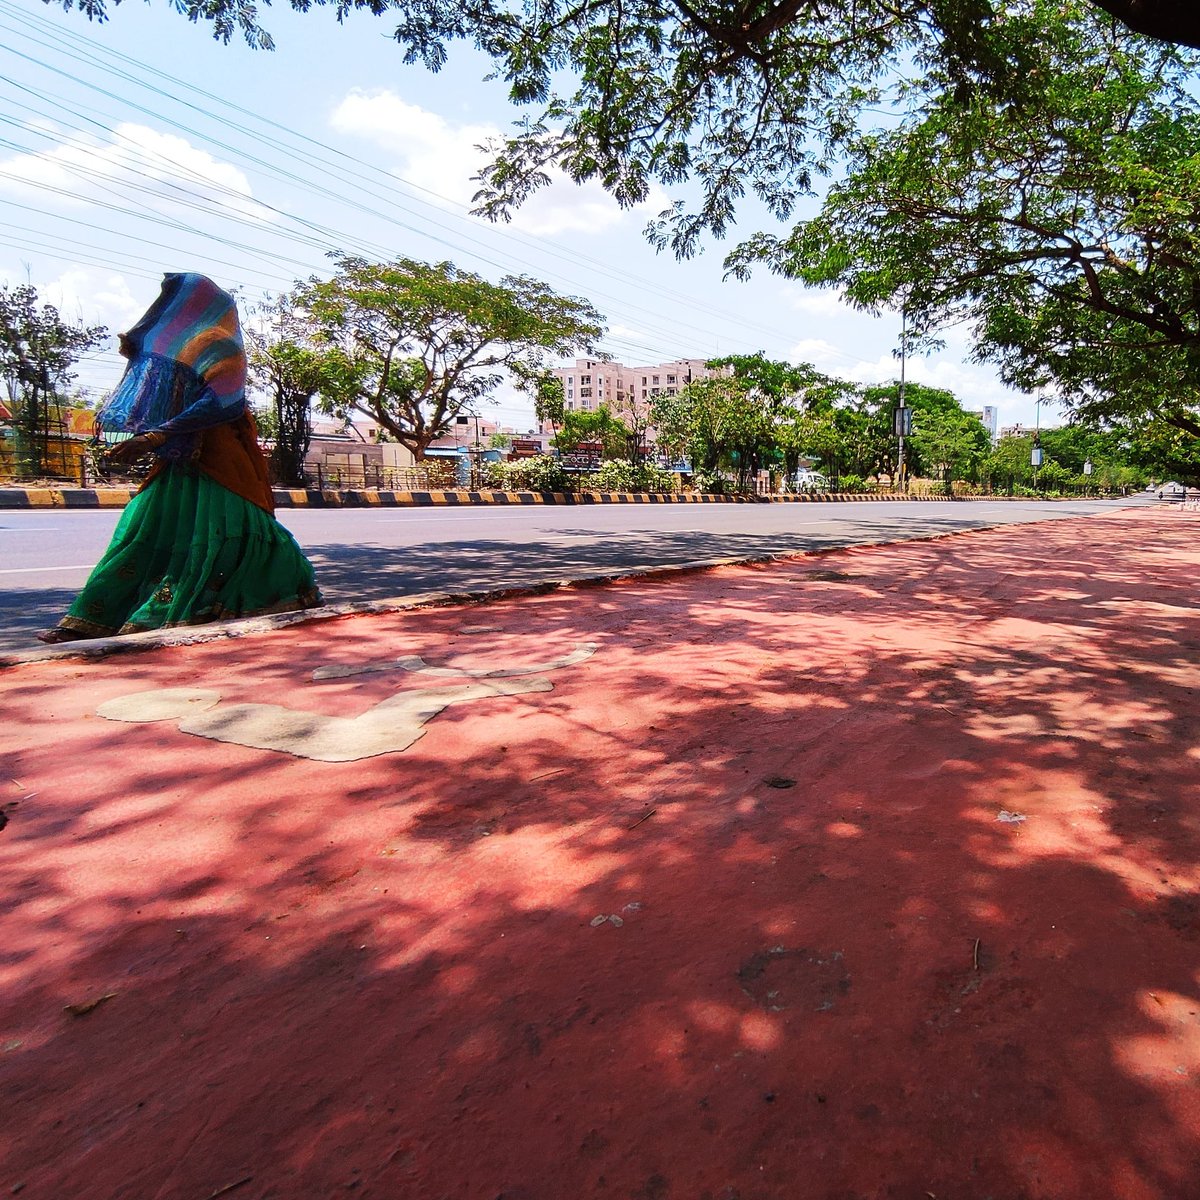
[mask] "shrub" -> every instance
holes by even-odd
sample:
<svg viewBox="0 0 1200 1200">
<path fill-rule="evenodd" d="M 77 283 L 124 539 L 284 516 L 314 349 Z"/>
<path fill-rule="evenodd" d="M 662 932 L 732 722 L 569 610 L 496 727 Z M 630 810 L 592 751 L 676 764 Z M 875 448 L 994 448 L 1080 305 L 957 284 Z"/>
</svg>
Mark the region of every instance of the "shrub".
<svg viewBox="0 0 1200 1200">
<path fill-rule="evenodd" d="M 692 487 L 696 492 L 711 494 L 753 494 L 755 490 L 752 476 L 741 482 L 717 470 L 712 471 L 696 470 L 692 477 Z"/>
<path fill-rule="evenodd" d="M 605 492 L 642 492 L 669 493 L 675 491 L 675 478 L 672 473 L 653 464 L 643 464 L 637 468 L 624 461 L 611 460 L 603 463 L 599 469 L 584 480 L 583 487 Z"/>
<path fill-rule="evenodd" d="M 853 493 L 864 492 L 869 490 L 865 479 L 861 476 L 854 474 L 844 474 L 840 476 L 838 483 L 838 491 L 845 493 Z"/>
<path fill-rule="evenodd" d="M 533 457 L 486 464 L 485 478 L 489 487 L 515 491 L 558 492 L 573 490 L 573 482 L 558 460 L 548 455 L 540 455 Z"/>
</svg>

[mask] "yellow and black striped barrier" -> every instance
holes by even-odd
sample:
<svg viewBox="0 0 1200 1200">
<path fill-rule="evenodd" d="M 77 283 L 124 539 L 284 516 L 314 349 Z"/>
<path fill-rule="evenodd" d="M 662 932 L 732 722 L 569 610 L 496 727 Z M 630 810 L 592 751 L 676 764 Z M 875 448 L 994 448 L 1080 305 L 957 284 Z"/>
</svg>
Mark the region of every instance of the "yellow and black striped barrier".
<svg viewBox="0 0 1200 1200">
<path fill-rule="evenodd" d="M 114 508 L 123 508 L 137 491 L 131 488 L 109 488 L 99 489 L 32 487 L 0 487 L 0 509 L 63 508 L 83 509 Z"/>
<path fill-rule="evenodd" d="M 819 502 L 927 500 L 946 501 L 951 497 L 858 493 L 809 493 L 789 495 L 732 495 L 689 493 L 607 493 L 586 491 L 577 493 L 513 492 L 494 490 L 469 491 L 439 490 L 401 492 L 382 490 L 329 490 L 275 489 L 275 504 L 280 507 L 360 507 L 393 506 L 401 507 L 475 505 L 554 505 Z"/>
<path fill-rule="evenodd" d="M 782 495 L 732 495 L 689 493 L 612 493 L 591 491 L 564 493 L 449 490 L 397 491 L 377 489 L 275 489 L 273 495 L 277 507 L 402 507 L 504 505 L 571 505 L 717 503 L 806 503 L 896 501 L 938 501 L 1004 498 L 860 493 L 805 493 Z M 137 491 L 125 488 L 94 489 L 33 487 L 0 487 L 0 509 L 66 508 L 71 509 L 123 508 Z"/>
</svg>

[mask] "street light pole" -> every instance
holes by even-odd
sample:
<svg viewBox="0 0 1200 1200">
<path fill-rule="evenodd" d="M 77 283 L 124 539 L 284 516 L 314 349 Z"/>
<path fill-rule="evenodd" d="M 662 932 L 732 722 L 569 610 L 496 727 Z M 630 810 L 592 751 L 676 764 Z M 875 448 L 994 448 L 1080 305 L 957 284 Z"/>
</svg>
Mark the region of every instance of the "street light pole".
<svg viewBox="0 0 1200 1200">
<path fill-rule="evenodd" d="M 1043 462 L 1043 452 L 1040 445 L 1040 407 L 1044 399 L 1038 396 L 1035 403 L 1035 432 L 1031 454 L 1031 464 L 1033 468 L 1033 480 L 1035 493 L 1037 491 L 1038 471 Z"/>
<path fill-rule="evenodd" d="M 906 307 L 902 307 L 902 319 L 899 394 L 896 421 L 896 431 L 898 435 L 898 459 L 897 478 L 902 492 L 907 490 L 905 451 L 905 436 L 908 431 L 905 388 L 906 384 Z"/>
</svg>

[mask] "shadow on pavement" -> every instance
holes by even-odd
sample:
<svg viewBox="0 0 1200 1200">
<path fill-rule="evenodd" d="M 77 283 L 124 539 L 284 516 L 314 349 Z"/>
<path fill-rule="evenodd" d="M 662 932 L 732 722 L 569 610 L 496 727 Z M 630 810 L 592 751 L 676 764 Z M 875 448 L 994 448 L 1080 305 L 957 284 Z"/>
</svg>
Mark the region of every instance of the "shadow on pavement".
<svg viewBox="0 0 1200 1200">
<path fill-rule="evenodd" d="M 526 576 L 568 578 L 574 571 L 621 570 L 683 564 L 707 559 L 742 558 L 835 547 L 846 541 L 838 533 L 749 535 L 634 530 L 619 534 L 603 530 L 576 529 L 549 539 L 513 544 L 469 539 L 433 542 L 403 549 L 369 545 L 319 546 L 308 551 L 325 594 L 338 603 L 385 599 L 419 592 L 465 590 L 521 581 Z M 897 536 L 894 523 L 861 523 L 857 534 L 863 541 L 882 540 Z M 954 532 L 963 528 L 959 522 L 935 522 L 932 533 Z"/>
<path fill-rule="evenodd" d="M 0 838 L 3 911 L 0 1084 L 11 1108 L 0 1137 L 5 1183 L 35 1195 L 197 1197 L 236 1187 L 255 1197 L 632 1197 L 636 1200 L 932 1197 L 1178 1200 L 1193 1196 L 1200 1141 L 1200 788 L 1200 629 L 1195 522 L 1145 514 L 988 532 L 952 542 L 838 553 L 829 558 L 303 627 L 265 639 L 193 647 L 93 666 L 71 663 L 20 670 L 0 682 L 24 733 L 6 736 L 8 771 L 29 791 Z M 314 666 L 382 662 L 407 654 L 478 669 L 535 660 L 585 641 L 599 644 L 592 660 L 555 674 L 553 693 L 448 709 L 407 753 L 330 766 L 183 737 L 168 724 L 119 726 L 91 716 L 103 696 L 200 680 L 232 702 L 266 698 L 325 713 L 358 713 L 415 679 L 383 673 L 312 685 Z M 33 718 L 52 684 L 53 729 Z M 389 574 L 365 547 L 357 570 Z"/>
</svg>

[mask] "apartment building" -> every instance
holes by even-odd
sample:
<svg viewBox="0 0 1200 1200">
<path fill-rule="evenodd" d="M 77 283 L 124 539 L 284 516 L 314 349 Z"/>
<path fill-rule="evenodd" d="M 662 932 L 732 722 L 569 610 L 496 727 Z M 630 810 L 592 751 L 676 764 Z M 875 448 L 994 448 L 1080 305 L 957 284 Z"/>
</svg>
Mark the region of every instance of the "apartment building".
<svg viewBox="0 0 1200 1200">
<path fill-rule="evenodd" d="M 1040 427 L 1030 427 L 1019 423 L 1010 426 L 1002 427 L 999 431 L 999 440 L 1016 437 L 1032 437 Z M 1039 429 L 1043 431 L 1061 427 L 1042 424 Z"/>
<path fill-rule="evenodd" d="M 998 441 L 998 408 L 994 406 L 985 406 L 980 410 L 973 410 L 968 413 L 978 418 L 988 431 L 993 442 Z"/>
<path fill-rule="evenodd" d="M 576 359 L 574 364 L 554 369 L 553 373 L 563 385 L 565 409 L 569 411 L 593 411 L 604 405 L 616 415 L 629 411 L 641 412 L 659 394 L 674 394 L 691 381 L 706 378 L 716 373 L 708 369 L 704 358 L 683 358 L 648 366 L 631 366 L 615 361 Z M 544 423 L 540 432 L 552 433 L 548 423 Z"/>
</svg>

